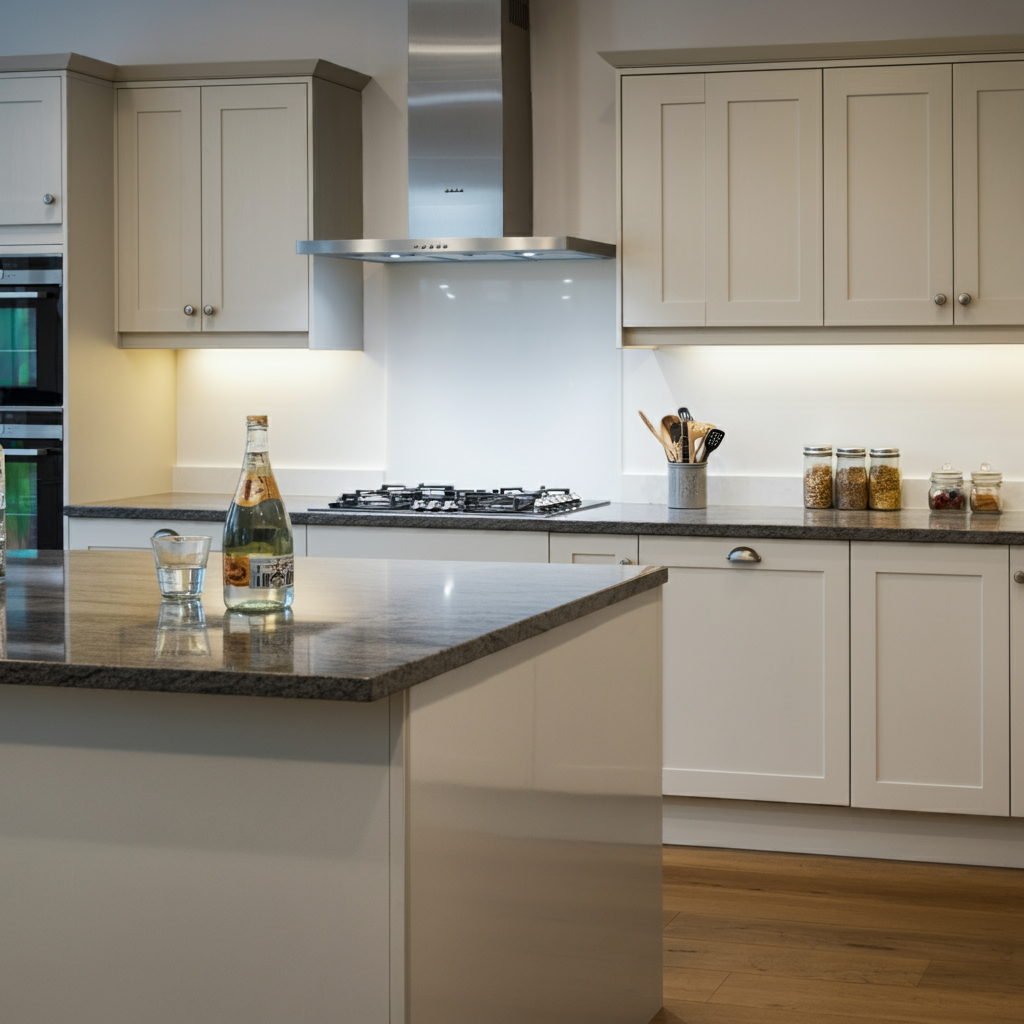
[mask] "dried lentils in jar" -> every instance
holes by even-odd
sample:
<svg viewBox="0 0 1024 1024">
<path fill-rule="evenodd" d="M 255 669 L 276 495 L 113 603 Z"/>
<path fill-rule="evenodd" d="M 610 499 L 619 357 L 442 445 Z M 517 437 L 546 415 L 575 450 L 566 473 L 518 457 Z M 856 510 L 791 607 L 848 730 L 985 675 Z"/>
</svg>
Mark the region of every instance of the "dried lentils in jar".
<svg viewBox="0 0 1024 1024">
<path fill-rule="evenodd" d="M 871 462 L 868 485 L 869 495 L 869 507 L 874 510 L 899 510 L 901 506 L 902 489 L 901 484 L 901 474 L 899 461 L 900 453 L 898 448 L 872 448 L 870 452 Z"/>
<path fill-rule="evenodd" d="M 835 508 L 846 510 L 865 510 L 868 505 L 868 480 L 866 464 L 866 449 L 862 447 L 836 448 L 837 466 L 835 477 Z"/>
<path fill-rule="evenodd" d="M 832 508 L 832 446 L 804 446 L 804 508 L 823 509 Z"/>
</svg>

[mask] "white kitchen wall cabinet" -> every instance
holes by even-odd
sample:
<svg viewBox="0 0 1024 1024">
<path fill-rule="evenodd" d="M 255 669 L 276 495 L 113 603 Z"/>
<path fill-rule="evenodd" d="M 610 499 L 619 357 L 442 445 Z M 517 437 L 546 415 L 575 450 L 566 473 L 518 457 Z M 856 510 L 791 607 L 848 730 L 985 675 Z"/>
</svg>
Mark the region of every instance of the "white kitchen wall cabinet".
<svg viewBox="0 0 1024 1024">
<path fill-rule="evenodd" d="M 202 225 L 200 88 L 163 88 L 159 89 L 124 89 L 118 91 L 118 205 L 119 329 L 123 331 L 200 331 L 202 326 Z M 194 312 L 190 315 L 184 311 L 190 304 Z"/>
<path fill-rule="evenodd" d="M 910 544 L 852 542 L 851 555 L 851 803 L 859 807 L 997 815 L 1009 814 L 1009 762 L 1010 666 L 1008 548 L 1000 546 Z"/>
<path fill-rule="evenodd" d="M 706 74 L 678 74 L 626 77 L 622 86 L 622 313 L 625 326 L 821 325 L 822 316 L 821 153 L 821 70 Z"/>
<path fill-rule="evenodd" d="M 118 327 L 125 347 L 219 347 L 266 343 L 319 348 L 361 348 L 362 267 L 296 255 L 295 242 L 308 238 L 357 237 L 362 233 L 360 89 L 311 77 L 301 81 L 249 81 L 239 84 L 136 83 L 118 90 Z"/>
<path fill-rule="evenodd" d="M 670 578 L 664 589 L 664 792 L 671 795 L 844 805 L 849 804 L 849 546 L 846 542 L 640 537 L 640 563 L 669 566 Z"/>
<path fill-rule="evenodd" d="M 952 155 L 951 68 L 950 64 L 895 67 L 832 68 L 824 71 L 825 324 L 830 325 L 944 325 L 953 323 Z"/>
<path fill-rule="evenodd" d="M 637 564 L 639 555 L 639 537 L 635 535 L 589 534 L 553 533 L 549 534 L 549 559 L 551 563 L 584 564 Z"/>
<path fill-rule="evenodd" d="M 706 75 L 706 198 L 707 321 L 708 326 L 822 325 L 822 149 L 821 70 L 735 72 Z"/>
<path fill-rule="evenodd" d="M 623 323 L 628 326 L 703 326 L 705 322 L 705 132 L 704 75 L 698 74 L 624 77 L 622 84 L 621 159 L 621 258 Z"/>
<path fill-rule="evenodd" d="M 1010 548 L 1009 562 L 1010 584 L 1010 775 L 1011 815 L 1024 818 L 1024 547 L 1014 546 Z"/>
<path fill-rule="evenodd" d="M 1024 61 L 999 63 L 972 63 L 953 66 L 954 119 L 953 124 L 955 285 L 954 315 L 956 324 L 1024 324 L 1024 116 Z"/>
<path fill-rule="evenodd" d="M 62 133 L 61 79 L 57 77 L 0 78 L 0 225 L 60 224 L 63 218 Z"/>
<path fill-rule="evenodd" d="M 490 561 L 503 562 L 548 562 L 548 533 L 540 531 L 510 531 L 434 528 L 348 527 L 309 525 L 307 529 L 307 549 L 310 556 L 364 558 Z"/>
</svg>

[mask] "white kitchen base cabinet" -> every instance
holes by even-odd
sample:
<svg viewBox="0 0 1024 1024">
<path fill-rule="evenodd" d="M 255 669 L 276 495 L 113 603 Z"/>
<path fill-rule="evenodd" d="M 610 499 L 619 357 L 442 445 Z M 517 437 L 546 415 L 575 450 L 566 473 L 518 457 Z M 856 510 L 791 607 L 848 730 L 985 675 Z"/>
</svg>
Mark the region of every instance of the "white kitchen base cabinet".
<svg viewBox="0 0 1024 1024">
<path fill-rule="evenodd" d="M 344 527 L 309 525 L 307 529 L 308 555 L 313 556 L 356 558 L 370 558 L 513 562 L 548 562 L 548 536 L 546 532 L 476 530 L 436 528 Z"/>
<path fill-rule="evenodd" d="M 639 536 L 632 535 L 551 533 L 549 537 L 549 559 L 551 563 L 582 564 L 638 564 Z"/>
<path fill-rule="evenodd" d="M 670 579 L 664 590 L 664 793 L 669 795 L 845 805 L 849 803 L 849 545 L 843 542 L 654 537 L 640 537 L 640 563 L 670 566 Z M 746 548 L 761 561 L 729 561 L 729 553 Z"/>
<path fill-rule="evenodd" d="M 160 529 L 169 528 L 183 535 L 208 535 L 212 537 L 211 550 L 221 551 L 225 523 L 218 521 L 172 520 L 68 517 L 68 549 L 73 550 L 150 550 L 152 534 Z M 294 525 L 293 530 L 295 554 L 306 555 L 306 525 Z"/>
<path fill-rule="evenodd" d="M 1000 546 L 909 544 L 852 542 L 851 553 L 851 801 L 857 807 L 997 815 L 1009 814 L 1009 639 L 1008 548 Z"/>
<path fill-rule="evenodd" d="M 1024 818 L 1024 583 L 1016 582 L 1016 573 L 1024 573 L 1024 547 L 1015 546 L 1010 548 L 1009 563 L 1010 585 L 1009 605 L 1010 613 L 1010 773 L 1011 815 Z"/>
</svg>

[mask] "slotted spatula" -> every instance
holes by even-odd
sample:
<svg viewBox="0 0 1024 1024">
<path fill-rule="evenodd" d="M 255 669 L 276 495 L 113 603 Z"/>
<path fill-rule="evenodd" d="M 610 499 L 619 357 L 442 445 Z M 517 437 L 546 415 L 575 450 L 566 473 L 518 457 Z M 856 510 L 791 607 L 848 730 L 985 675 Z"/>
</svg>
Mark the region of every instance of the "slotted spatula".
<svg viewBox="0 0 1024 1024">
<path fill-rule="evenodd" d="M 717 428 L 713 428 L 705 434 L 703 440 L 703 449 L 700 461 L 706 462 L 710 453 L 719 447 L 725 436 L 724 430 Z"/>
</svg>

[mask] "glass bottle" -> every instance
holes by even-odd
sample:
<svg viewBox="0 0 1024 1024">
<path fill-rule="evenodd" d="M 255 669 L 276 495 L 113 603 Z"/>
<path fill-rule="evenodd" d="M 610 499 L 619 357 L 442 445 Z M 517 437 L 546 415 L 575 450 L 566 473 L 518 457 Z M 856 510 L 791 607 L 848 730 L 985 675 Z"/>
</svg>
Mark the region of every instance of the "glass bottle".
<svg viewBox="0 0 1024 1024">
<path fill-rule="evenodd" d="M 835 482 L 835 508 L 847 510 L 865 510 L 868 504 L 868 482 L 866 462 L 866 449 L 862 447 L 841 447 L 836 449 L 837 463 Z"/>
<path fill-rule="evenodd" d="M 930 478 L 930 484 L 928 496 L 928 505 L 930 510 L 967 511 L 967 503 L 962 472 L 953 468 L 952 464 L 944 463 L 940 470 L 933 471 Z"/>
<path fill-rule="evenodd" d="M 990 463 L 982 463 L 980 470 L 972 472 L 970 506 L 972 512 L 985 513 L 997 513 L 1003 511 L 1003 504 L 1001 491 L 1002 475 L 1001 471 L 992 471 Z"/>
<path fill-rule="evenodd" d="M 874 510 L 897 510 L 901 509 L 902 483 L 900 464 L 900 452 L 898 448 L 870 448 L 871 464 L 869 474 L 869 507 Z"/>
<path fill-rule="evenodd" d="M 804 507 L 813 509 L 832 508 L 832 446 L 817 446 L 809 445 L 804 447 Z"/>
<path fill-rule="evenodd" d="M 224 600 L 227 608 L 247 612 L 275 611 L 290 606 L 293 598 L 294 558 L 293 534 L 289 517 L 268 460 L 267 416 L 248 416 L 247 421 L 247 442 L 244 462 L 237 490 L 228 512 L 223 538 Z"/>
</svg>

